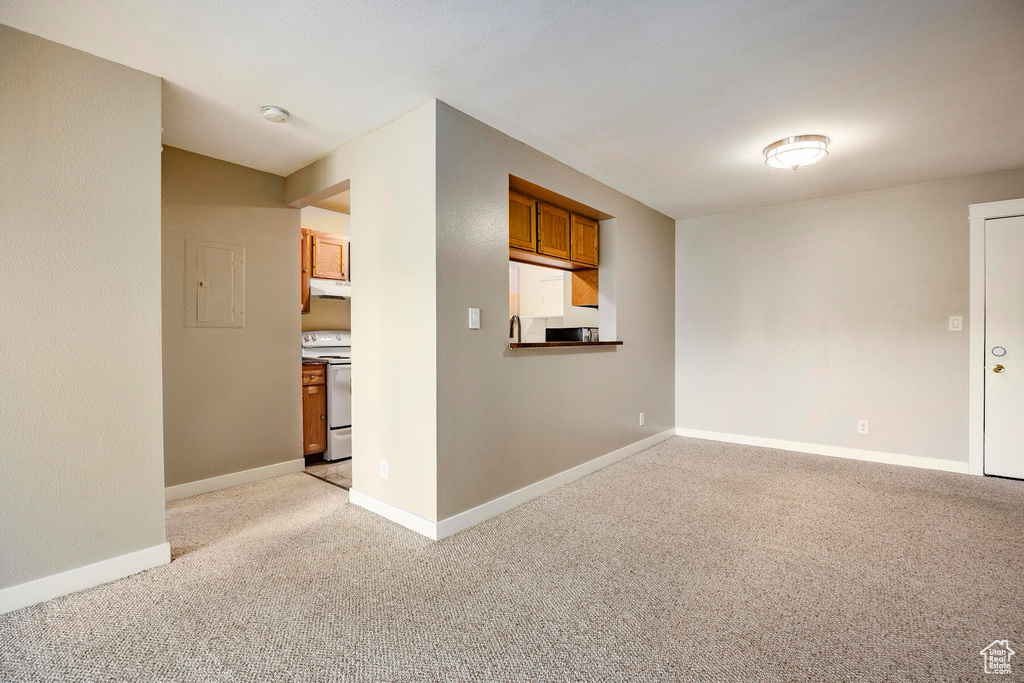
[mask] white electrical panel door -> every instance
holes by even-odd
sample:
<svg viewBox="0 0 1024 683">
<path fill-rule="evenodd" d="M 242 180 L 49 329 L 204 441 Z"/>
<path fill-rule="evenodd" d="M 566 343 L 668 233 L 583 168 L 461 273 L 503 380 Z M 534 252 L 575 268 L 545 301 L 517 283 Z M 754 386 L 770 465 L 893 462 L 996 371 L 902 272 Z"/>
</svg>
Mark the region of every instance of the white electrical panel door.
<svg viewBox="0 0 1024 683">
<path fill-rule="evenodd" d="M 186 240 L 185 313 L 185 325 L 191 327 L 244 327 L 245 248 L 241 246 L 190 240 Z"/>
</svg>

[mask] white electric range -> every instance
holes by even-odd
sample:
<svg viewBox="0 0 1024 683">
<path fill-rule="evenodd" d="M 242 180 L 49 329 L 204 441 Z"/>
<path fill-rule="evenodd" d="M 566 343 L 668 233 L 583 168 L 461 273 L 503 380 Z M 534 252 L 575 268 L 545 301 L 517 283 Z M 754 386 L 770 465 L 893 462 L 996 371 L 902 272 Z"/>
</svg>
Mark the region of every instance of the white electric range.
<svg viewBox="0 0 1024 683">
<path fill-rule="evenodd" d="M 318 360 L 327 363 L 327 372 L 325 376 L 328 423 L 327 449 L 323 456 L 325 461 L 335 461 L 351 457 L 351 335 L 349 331 L 331 330 L 304 331 L 301 336 L 302 360 Z"/>
</svg>

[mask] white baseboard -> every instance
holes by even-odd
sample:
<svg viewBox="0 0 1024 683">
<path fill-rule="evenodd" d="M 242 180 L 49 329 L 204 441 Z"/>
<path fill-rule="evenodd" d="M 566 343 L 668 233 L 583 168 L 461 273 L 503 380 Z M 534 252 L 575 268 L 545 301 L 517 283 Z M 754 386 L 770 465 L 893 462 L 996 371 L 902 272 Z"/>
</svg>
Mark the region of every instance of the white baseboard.
<svg viewBox="0 0 1024 683">
<path fill-rule="evenodd" d="M 914 467 L 968 474 L 968 463 L 942 459 L 893 453 L 792 441 L 683 428 L 676 428 L 676 434 L 680 436 L 799 452 L 827 456 Z"/>
<path fill-rule="evenodd" d="M 349 499 L 351 503 L 368 510 L 433 540 L 438 540 L 437 531 L 437 523 L 405 510 L 390 503 L 385 502 L 354 489 L 350 489 L 349 494 Z"/>
<path fill-rule="evenodd" d="M 654 435 L 584 463 L 438 522 L 434 522 L 357 491 L 350 491 L 350 502 L 372 511 L 433 540 L 439 540 L 453 535 L 529 501 L 557 488 L 635 454 L 675 435 L 676 430 L 672 429 Z"/>
<path fill-rule="evenodd" d="M 162 544 L 81 567 L 0 590 L 0 614 L 6 613 L 132 575 L 170 562 L 170 547 L 168 543 Z"/>
<path fill-rule="evenodd" d="M 624 459 L 674 436 L 676 430 L 667 430 L 596 458 L 473 508 L 440 521 L 437 525 L 437 538 L 445 538 L 509 510 L 564 485 Z"/>
<path fill-rule="evenodd" d="M 169 487 L 165 488 L 165 501 L 169 502 L 189 497 L 291 473 L 303 471 L 305 466 L 304 458 L 266 466 Z"/>
</svg>

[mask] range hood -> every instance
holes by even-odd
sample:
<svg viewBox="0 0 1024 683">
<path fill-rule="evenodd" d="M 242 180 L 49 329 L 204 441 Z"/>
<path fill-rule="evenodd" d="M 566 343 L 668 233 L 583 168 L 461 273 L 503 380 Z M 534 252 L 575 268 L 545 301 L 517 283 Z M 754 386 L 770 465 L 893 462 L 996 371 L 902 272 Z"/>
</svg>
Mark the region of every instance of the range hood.
<svg viewBox="0 0 1024 683">
<path fill-rule="evenodd" d="M 351 298 L 351 285 L 349 281 L 320 278 L 312 278 L 309 280 L 310 296 L 319 298 L 334 299 L 347 299 Z"/>
</svg>

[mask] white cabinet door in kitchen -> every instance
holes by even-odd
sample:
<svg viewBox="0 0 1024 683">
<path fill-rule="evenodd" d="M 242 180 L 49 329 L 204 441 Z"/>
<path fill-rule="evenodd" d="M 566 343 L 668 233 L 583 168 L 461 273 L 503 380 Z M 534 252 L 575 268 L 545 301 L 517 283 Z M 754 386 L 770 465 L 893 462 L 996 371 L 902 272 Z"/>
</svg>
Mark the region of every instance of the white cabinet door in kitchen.
<svg viewBox="0 0 1024 683">
<path fill-rule="evenodd" d="M 351 365 L 330 365 L 328 373 L 328 400 L 329 428 L 334 429 L 351 426 Z"/>
</svg>

